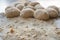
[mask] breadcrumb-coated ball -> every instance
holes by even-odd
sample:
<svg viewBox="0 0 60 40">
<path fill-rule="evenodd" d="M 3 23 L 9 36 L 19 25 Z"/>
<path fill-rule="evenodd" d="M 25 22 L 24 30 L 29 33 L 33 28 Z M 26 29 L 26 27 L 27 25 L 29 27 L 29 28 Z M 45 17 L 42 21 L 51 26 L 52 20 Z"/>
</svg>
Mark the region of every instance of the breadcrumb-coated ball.
<svg viewBox="0 0 60 40">
<path fill-rule="evenodd" d="M 59 10 L 58 16 L 60 17 L 60 7 Z"/>
<path fill-rule="evenodd" d="M 4 9 L 7 10 L 12 7 L 14 6 L 8 6 Z"/>
<path fill-rule="evenodd" d="M 25 8 L 27 9 L 24 9 L 21 11 L 21 15 L 20 16 L 24 18 L 28 18 L 33 17 L 34 12 L 35 11 L 30 8 Z"/>
<path fill-rule="evenodd" d="M 20 15 L 20 11 L 16 8 L 15 7 L 12 7 L 5 9 L 5 14 L 7 18 L 11 18 L 16 17 Z"/>
<path fill-rule="evenodd" d="M 24 4 L 24 6 L 28 6 L 30 2 L 31 1 L 26 1 Z"/>
<path fill-rule="evenodd" d="M 36 10 L 33 6 L 27 5 L 29 6 L 26 6 L 22 9 L 30 8 L 34 10 Z"/>
<path fill-rule="evenodd" d="M 47 11 L 50 17 L 50 18 L 54 18 L 58 16 L 58 13 L 55 9 L 51 8 L 47 8 Z"/>
<path fill-rule="evenodd" d="M 38 4 L 33 8 L 38 9 L 44 9 L 44 7 L 43 7 L 39 4 Z"/>
<path fill-rule="evenodd" d="M 34 18 L 42 20 L 48 20 L 49 18 L 49 16 L 46 10 L 47 9 L 37 9 L 34 14 Z"/>
<path fill-rule="evenodd" d="M 52 8 L 56 10 L 58 13 L 59 11 L 58 7 L 53 5 L 54 6 L 48 6 L 48 8 Z"/>
<path fill-rule="evenodd" d="M 15 6 L 20 10 L 22 10 L 24 6 L 23 4 L 19 4 Z"/>
<path fill-rule="evenodd" d="M 34 6 L 41 3 L 37 2 L 30 2 L 29 5 Z"/>
<path fill-rule="evenodd" d="M 22 2 L 14 2 L 13 4 L 15 8 L 18 4 L 22 4 Z"/>
</svg>

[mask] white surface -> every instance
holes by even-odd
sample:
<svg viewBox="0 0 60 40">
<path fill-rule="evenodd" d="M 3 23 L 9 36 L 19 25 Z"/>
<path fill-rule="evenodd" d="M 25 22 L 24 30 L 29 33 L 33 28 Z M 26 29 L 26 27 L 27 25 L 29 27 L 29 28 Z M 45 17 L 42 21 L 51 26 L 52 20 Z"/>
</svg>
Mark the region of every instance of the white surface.
<svg viewBox="0 0 60 40">
<path fill-rule="evenodd" d="M 1 38 L 0 36 L 0 40 L 4 40 Z"/>
</svg>

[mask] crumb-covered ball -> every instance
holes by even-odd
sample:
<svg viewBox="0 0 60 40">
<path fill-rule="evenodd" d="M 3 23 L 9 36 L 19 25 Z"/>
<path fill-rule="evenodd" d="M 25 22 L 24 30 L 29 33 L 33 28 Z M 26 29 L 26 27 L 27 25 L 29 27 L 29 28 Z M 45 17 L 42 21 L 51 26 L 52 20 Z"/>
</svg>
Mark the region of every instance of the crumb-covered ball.
<svg viewBox="0 0 60 40">
<path fill-rule="evenodd" d="M 8 6 L 4 9 L 7 10 L 12 7 L 14 6 Z"/>
<path fill-rule="evenodd" d="M 37 2 L 30 2 L 29 5 L 34 6 L 41 3 Z"/>
<path fill-rule="evenodd" d="M 13 4 L 15 7 L 19 4 L 22 4 L 22 2 L 14 2 Z"/>
<path fill-rule="evenodd" d="M 60 17 L 60 7 L 59 10 L 58 16 Z"/>
<path fill-rule="evenodd" d="M 19 4 L 15 6 L 20 10 L 22 10 L 24 6 L 23 4 Z"/>
<path fill-rule="evenodd" d="M 44 9 L 44 7 L 43 7 L 39 4 L 38 4 L 33 8 L 38 9 Z"/>
<path fill-rule="evenodd" d="M 54 9 L 50 8 L 47 8 L 47 11 L 50 17 L 53 18 L 57 17 L 58 16 L 58 12 Z"/>
<path fill-rule="evenodd" d="M 27 5 L 29 6 L 26 6 L 22 9 L 30 8 L 34 10 L 36 10 L 33 6 Z"/>
<path fill-rule="evenodd" d="M 24 9 L 21 11 L 21 15 L 20 16 L 24 18 L 28 18 L 33 17 L 34 12 L 35 11 L 30 8 L 25 8 L 27 9 Z"/>
<path fill-rule="evenodd" d="M 46 10 L 47 9 L 37 9 L 34 14 L 34 17 L 37 19 L 44 20 L 48 20 L 49 18 L 49 16 Z"/>
<path fill-rule="evenodd" d="M 26 1 L 25 3 L 24 1 L 24 6 L 28 6 L 30 2 L 31 1 Z"/>
<path fill-rule="evenodd" d="M 50 6 L 47 8 L 52 8 L 56 10 L 58 13 L 59 11 L 59 10 L 57 6 Z"/>
<path fill-rule="evenodd" d="M 11 18 L 16 17 L 20 15 L 20 11 L 16 8 L 15 7 L 12 7 L 5 9 L 5 14 L 7 18 Z"/>
</svg>

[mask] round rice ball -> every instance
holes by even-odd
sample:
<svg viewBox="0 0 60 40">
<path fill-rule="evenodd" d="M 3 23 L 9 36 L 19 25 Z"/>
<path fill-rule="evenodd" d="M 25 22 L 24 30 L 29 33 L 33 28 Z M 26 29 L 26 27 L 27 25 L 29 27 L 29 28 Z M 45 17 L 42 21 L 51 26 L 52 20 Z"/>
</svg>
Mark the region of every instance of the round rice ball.
<svg viewBox="0 0 60 40">
<path fill-rule="evenodd" d="M 44 9 L 44 7 L 43 7 L 39 4 L 38 3 L 35 7 L 35 9 Z"/>
<path fill-rule="evenodd" d="M 30 8 L 25 8 L 27 9 L 24 9 L 21 11 L 21 15 L 20 16 L 24 18 L 28 18 L 33 17 L 34 12 L 35 11 Z"/>
<path fill-rule="evenodd" d="M 58 13 L 59 11 L 59 10 L 57 6 L 50 6 L 47 8 L 52 8 L 56 10 Z"/>
<path fill-rule="evenodd" d="M 29 5 L 34 6 L 41 3 L 37 2 L 30 2 Z"/>
<path fill-rule="evenodd" d="M 5 14 L 7 18 L 11 18 L 16 17 L 20 15 L 20 12 L 17 8 L 13 7 L 9 7 L 11 8 L 7 8 L 5 11 Z"/>
<path fill-rule="evenodd" d="M 22 10 L 24 6 L 23 4 L 19 4 L 15 6 L 20 10 Z"/>
<path fill-rule="evenodd" d="M 49 16 L 46 10 L 47 9 L 37 9 L 34 14 L 34 16 L 36 19 L 45 20 L 49 19 Z"/>
<path fill-rule="evenodd" d="M 54 18 L 58 16 L 58 13 L 55 9 L 51 8 L 47 8 L 47 11 L 50 17 L 50 18 Z"/>
</svg>

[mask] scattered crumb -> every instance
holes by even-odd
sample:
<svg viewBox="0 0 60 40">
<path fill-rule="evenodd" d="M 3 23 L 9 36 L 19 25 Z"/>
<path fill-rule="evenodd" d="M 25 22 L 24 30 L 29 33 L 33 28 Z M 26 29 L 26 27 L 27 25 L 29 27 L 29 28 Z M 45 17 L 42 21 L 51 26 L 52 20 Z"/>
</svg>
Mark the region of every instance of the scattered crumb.
<svg viewBox="0 0 60 40">
<path fill-rule="evenodd" d="M 12 28 L 10 28 L 10 33 L 14 33 L 14 29 Z"/>
<path fill-rule="evenodd" d="M 0 32 L 4 29 L 0 28 Z"/>
</svg>

